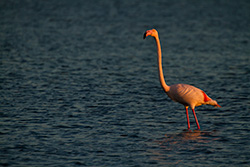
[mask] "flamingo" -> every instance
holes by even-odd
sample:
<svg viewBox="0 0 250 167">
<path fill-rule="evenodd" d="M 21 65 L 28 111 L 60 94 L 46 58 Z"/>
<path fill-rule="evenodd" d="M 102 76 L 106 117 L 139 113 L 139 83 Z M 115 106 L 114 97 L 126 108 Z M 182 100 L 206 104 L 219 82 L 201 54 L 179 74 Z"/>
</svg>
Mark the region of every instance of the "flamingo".
<svg viewBox="0 0 250 167">
<path fill-rule="evenodd" d="M 185 106 L 187 120 L 188 130 L 190 130 L 190 124 L 188 110 L 189 106 L 191 108 L 196 122 L 197 128 L 199 131 L 200 127 L 194 108 L 198 106 L 203 105 L 211 105 L 215 107 L 221 107 L 216 101 L 212 99 L 202 90 L 193 86 L 186 84 L 176 84 L 168 86 L 165 81 L 163 73 L 162 64 L 162 60 L 161 47 L 158 33 L 156 29 L 150 29 L 152 30 L 147 30 L 144 34 L 144 40 L 147 36 L 151 36 L 155 38 L 156 43 L 157 47 L 158 59 L 158 70 L 160 83 L 163 89 L 169 97 L 171 99 L 175 102 L 177 102 Z"/>
</svg>

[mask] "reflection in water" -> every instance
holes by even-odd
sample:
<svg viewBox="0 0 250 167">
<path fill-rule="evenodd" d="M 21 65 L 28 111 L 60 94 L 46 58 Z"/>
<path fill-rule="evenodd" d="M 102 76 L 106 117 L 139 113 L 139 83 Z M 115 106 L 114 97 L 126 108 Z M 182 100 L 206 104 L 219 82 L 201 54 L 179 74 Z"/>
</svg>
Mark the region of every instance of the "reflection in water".
<svg viewBox="0 0 250 167">
<path fill-rule="evenodd" d="M 196 130 L 192 131 L 185 131 L 179 134 L 169 134 L 171 135 L 165 134 L 165 137 L 163 141 L 159 142 L 161 145 L 165 143 L 174 142 L 171 144 L 174 144 L 175 142 L 175 144 L 183 142 L 190 140 L 200 142 L 206 142 L 206 139 L 214 132 L 203 132 L 199 130 Z"/>
<path fill-rule="evenodd" d="M 195 130 L 193 131 L 184 131 L 180 133 L 176 134 L 165 134 L 165 137 L 159 140 L 155 141 L 154 142 L 154 149 L 148 150 L 151 154 L 151 160 L 153 160 L 162 165 L 175 165 L 184 163 L 183 160 L 178 158 L 180 154 L 186 154 L 191 158 L 195 158 L 199 159 L 202 155 L 200 154 L 201 150 L 203 153 L 204 151 L 208 153 L 210 149 L 210 142 L 220 139 L 216 136 L 216 132 L 215 130 L 210 132 L 206 131 Z"/>
<path fill-rule="evenodd" d="M 178 145 L 181 145 L 189 142 L 198 143 L 208 143 L 214 140 L 217 140 L 217 138 L 215 138 L 215 135 L 216 131 L 215 130 L 210 132 L 206 131 L 202 131 L 198 130 L 190 131 L 189 130 L 176 134 L 165 134 L 165 136 L 162 140 L 156 141 L 159 145 L 163 147 L 170 146 L 178 147 Z"/>
</svg>

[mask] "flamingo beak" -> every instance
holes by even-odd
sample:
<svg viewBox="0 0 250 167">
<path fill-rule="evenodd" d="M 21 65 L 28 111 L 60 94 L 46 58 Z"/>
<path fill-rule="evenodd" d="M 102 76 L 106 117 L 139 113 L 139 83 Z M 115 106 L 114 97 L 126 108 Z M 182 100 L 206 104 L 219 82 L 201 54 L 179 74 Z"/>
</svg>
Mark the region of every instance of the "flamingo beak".
<svg viewBox="0 0 250 167">
<path fill-rule="evenodd" d="M 221 107 L 218 103 L 216 106 L 217 107 Z"/>
<path fill-rule="evenodd" d="M 144 39 L 148 36 L 152 34 L 152 31 L 151 30 L 147 30 L 144 34 L 143 39 Z"/>
<path fill-rule="evenodd" d="M 143 40 L 144 39 L 148 36 L 146 31 L 143 36 Z"/>
</svg>

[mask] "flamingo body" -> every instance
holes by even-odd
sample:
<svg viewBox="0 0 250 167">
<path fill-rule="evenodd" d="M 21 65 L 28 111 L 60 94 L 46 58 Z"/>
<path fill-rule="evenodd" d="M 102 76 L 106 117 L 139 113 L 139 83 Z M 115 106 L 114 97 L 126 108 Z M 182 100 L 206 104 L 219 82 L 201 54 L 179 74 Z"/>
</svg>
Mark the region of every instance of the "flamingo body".
<svg viewBox="0 0 250 167">
<path fill-rule="evenodd" d="M 166 84 L 163 73 L 162 64 L 162 59 L 160 42 L 157 30 L 153 29 L 149 30 L 144 33 L 144 40 L 147 36 L 151 36 L 155 38 L 156 43 L 157 47 L 158 59 L 158 63 L 159 79 L 162 87 L 167 94 L 173 101 L 178 102 L 183 105 L 185 106 L 187 119 L 188 127 L 188 129 L 190 129 L 190 125 L 188 111 L 188 107 L 192 108 L 193 113 L 197 126 L 198 130 L 200 128 L 196 114 L 194 108 L 201 105 L 211 105 L 217 107 L 221 107 L 217 102 L 209 97 L 205 92 L 200 89 L 190 85 L 186 84 L 176 84 L 169 86 Z"/>
<path fill-rule="evenodd" d="M 207 104 L 219 107 L 217 103 L 209 97 L 207 96 L 205 92 L 200 89 L 190 85 L 186 84 L 176 84 L 170 86 L 170 90 L 167 92 L 166 92 L 167 94 L 173 101 L 178 102 L 182 104 L 186 107 L 188 107 L 188 106 L 192 109 L 193 109 L 198 106 L 203 105 L 207 105 Z"/>
</svg>

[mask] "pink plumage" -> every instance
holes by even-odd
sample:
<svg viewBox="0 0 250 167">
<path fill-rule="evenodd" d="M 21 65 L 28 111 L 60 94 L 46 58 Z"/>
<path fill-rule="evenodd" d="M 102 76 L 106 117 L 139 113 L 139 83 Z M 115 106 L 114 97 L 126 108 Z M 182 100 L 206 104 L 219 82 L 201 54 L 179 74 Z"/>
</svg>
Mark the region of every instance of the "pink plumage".
<svg viewBox="0 0 250 167">
<path fill-rule="evenodd" d="M 200 128 L 196 114 L 194 109 L 196 106 L 205 105 L 211 105 L 217 107 L 221 107 L 216 101 L 211 99 L 205 92 L 200 89 L 190 85 L 186 84 L 176 84 L 169 86 L 166 84 L 163 73 L 162 66 L 162 59 L 160 42 L 158 34 L 158 32 L 154 29 L 145 32 L 144 36 L 144 40 L 149 35 L 155 38 L 156 44 L 157 44 L 158 62 L 159 79 L 162 87 L 169 97 L 174 101 L 184 105 L 186 110 L 188 129 L 190 129 L 190 125 L 188 111 L 188 106 L 192 109 L 198 129 L 200 129 Z"/>
<path fill-rule="evenodd" d="M 193 109 L 197 106 L 209 104 L 210 105 L 217 106 L 219 107 L 216 101 L 213 100 L 206 95 L 205 92 L 200 89 L 190 85 L 184 84 L 176 84 L 170 86 L 170 90 L 167 92 L 166 92 L 169 97 L 174 101 L 178 102 L 184 105 L 185 106 L 191 106 L 189 107 Z"/>
</svg>

